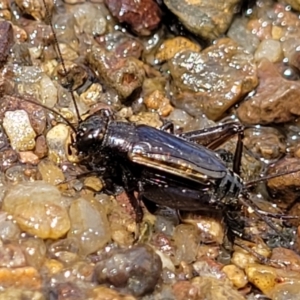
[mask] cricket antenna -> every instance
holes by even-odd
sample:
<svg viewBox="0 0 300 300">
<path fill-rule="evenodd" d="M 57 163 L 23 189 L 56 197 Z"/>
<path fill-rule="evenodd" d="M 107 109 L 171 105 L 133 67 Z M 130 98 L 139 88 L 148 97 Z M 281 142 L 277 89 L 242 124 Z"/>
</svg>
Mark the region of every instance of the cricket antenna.
<svg viewBox="0 0 300 300">
<path fill-rule="evenodd" d="M 76 135 L 76 133 L 77 131 L 74 125 L 66 118 L 61 114 L 56 111 L 52 108 L 48 107 L 47 106 L 29 99 L 24 99 L 24 101 L 28 102 L 43 108 L 46 110 L 51 111 L 53 113 L 58 116 L 65 121 L 65 122 L 72 130 Z"/>
<path fill-rule="evenodd" d="M 54 38 L 55 44 L 55 48 L 57 52 L 64 74 L 67 78 L 68 80 L 67 74 L 67 70 L 64 61 L 59 45 L 56 33 L 54 29 L 53 24 L 51 19 L 51 15 L 48 7 L 46 3 L 46 0 L 43 0 L 44 5 L 46 12 L 46 18 L 51 28 L 52 33 Z M 75 109 L 77 117 L 79 122 L 83 121 L 82 120 L 80 116 L 79 111 L 75 98 L 73 90 L 70 88 L 71 84 L 72 83 L 68 82 L 69 88 L 68 86 L 68 91 L 70 92 Z M 70 123 L 68 122 L 67 122 L 68 124 Z"/>
<path fill-rule="evenodd" d="M 253 180 L 249 181 L 245 183 L 245 187 L 246 189 L 259 183 L 267 180 L 279 177 L 290 174 L 300 172 L 300 168 L 298 169 L 292 170 L 280 172 L 275 174 L 273 174 L 266 176 Z"/>
</svg>

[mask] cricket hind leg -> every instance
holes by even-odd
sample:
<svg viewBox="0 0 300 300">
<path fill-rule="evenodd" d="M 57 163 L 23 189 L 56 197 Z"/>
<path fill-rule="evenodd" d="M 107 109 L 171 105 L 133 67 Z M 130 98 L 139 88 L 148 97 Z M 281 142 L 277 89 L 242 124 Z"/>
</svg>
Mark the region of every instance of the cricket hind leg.
<svg viewBox="0 0 300 300">
<path fill-rule="evenodd" d="M 238 134 L 238 139 L 236 148 L 233 159 L 233 172 L 239 175 L 241 166 L 241 160 L 243 148 L 244 126 L 237 122 L 230 122 L 212 127 L 199 130 L 182 133 L 176 135 L 183 138 L 186 140 L 197 143 L 209 149 L 214 150 L 219 154 L 222 160 L 226 163 L 231 162 L 231 157 L 227 151 L 221 150 L 215 150 L 220 146 L 234 136 Z M 171 122 L 165 122 L 160 129 L 175 134 L 174 124 Z"/>
<path fill-rule="evenodd" d="M 244 206 L 249 208 L 253 210 L 253 212 L 257 215 L 259 219 L 266 223 L 275 233 L 281 240 L 285 247 L 290 248 L 292 244 L 292 243 L 285 234 L 285 233 L 278 229 L 269 218 L 269 217 L 276 218 L 278 217 L 282 219 L 289 219 L 293 218 L 290 216 L 286 216 L 278 214 L 274 214 L 266 212 L 262 212 L 259 208 L 250 198 L 248 194 L 244 192 L 238 198 L 239 202 Z"/>
<path fill-rule="evenodd" d="M 240 175 L 241 161 L 243 146 L 244 126 L 236 122 L 228 123 L 200 130 L 183 133 L 178 135 L 181 137 L 189 141 L 195 142 L 212 150 L 215 150 L 231 138 L 236 135 L 238 136 L 237 144 L 233 159 L 233 172 Z M 227 158 L 226 155 L 224 161 L 226 162 Z M 222 160 L 222 150 L 220 150 Z"/>
<path fill-rule="evenodd" d="M 226 237 L 229 244 L 229 248 L 223 245 L 224 251 L 232 252 L 233 246 L 234 245 L 238 246 L 247 252 L 254 256 L 259 263 L 271 266 L 278 268 L 278 267 L 282 268 L 282 262 L 275 260 L 270 259 L 254 250 L 251 246 L 251 244 L 256 245 L 258 241 L 253 235 L 245 233 L 244 229 L 246 226 L 246 222 L 237 215 L 237 211 L 229 211 L 225 213 L 225 221 L 227 226 L 227 230 Z M 245 241 L 250 242 L 250 244 L 245 243 Z"/>
</svg>

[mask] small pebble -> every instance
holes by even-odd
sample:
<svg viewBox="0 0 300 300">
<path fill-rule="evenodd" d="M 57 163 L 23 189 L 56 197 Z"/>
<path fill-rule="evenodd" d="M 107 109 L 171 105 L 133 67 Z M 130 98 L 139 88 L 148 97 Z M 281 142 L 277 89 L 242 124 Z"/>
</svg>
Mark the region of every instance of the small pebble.
<svg viewBox="0 0 300 300">
<path fill-rule="evenodd" d="M 233 283 L 236 288 L 243 288 L 248 282 L 247 278 L 245 274 L 241 269 L 234 265 L 227 265 L 223 267 L 222 270 L 227 276 L 232 283 Z"/>
<path fill-rule="evenodd" d="M 87 255 L 97 251 L 106 245 L 110 241 L 111 237 L 110 227 L 107 219 L 105 206 L 97 203 L 92 203 L 82 198 L 80 198 L 72 202 L 69 212 L 71 223 L 71 227 L 67 237 L 77 239 L 80 248 L 79 253 L 83 255 Z"/>
<path fill-rule="evenodd" d="M 21 268 L 0 268 L 0 278 L 1 286 L 4 288 L 14 287 L 15 288 L 21 288 L 29 290 L 37 290 L 41 288 L 42 286 L 42 279 L 37 269 L 36 269 L 32 267 L 25 267 Z"/>
<path fill-rule="evenodd" d="M 26 151 L 33 150 L 35 146 L 35 140 L 36 134 L 32 128 L 28 115 L 24 110 L 16 110 L 14 111 L 8 111 L 5 113 L 5 117 L 3 121 L 3 125 L 4 129 L 10 140 L 12 148 L 19 151 Z"/>
<path fill-rule="evenodd" d="M 70 222 L 67 210 L 62 204 L 61 195 L 57 188 L 49 184 L 42 181 L 36 181 L 34 182 L 26 182 L 13 186 L 7 193 L 3 201 L 2 209 L 13 216 L 20 228 L 29 234 L 38 236 L 39 237 L 45 239 L 49 238 L 56 239 L 66 234 L 70 227 Z"/>
<path fill-rule="evenodd" d="M 148 246 L 135 246 L 131 248 L 123 250 L 116 250 L 111 253 L 109 258 L 103 260 L 97 263 L 95 271 L 95 276 L 100 284 L 107 283 L 126 292 L 136 296 L 142 296 L 153 291 L 158 283 L 162 269 L 162 263 L 160 257 Z"/>
</svg>

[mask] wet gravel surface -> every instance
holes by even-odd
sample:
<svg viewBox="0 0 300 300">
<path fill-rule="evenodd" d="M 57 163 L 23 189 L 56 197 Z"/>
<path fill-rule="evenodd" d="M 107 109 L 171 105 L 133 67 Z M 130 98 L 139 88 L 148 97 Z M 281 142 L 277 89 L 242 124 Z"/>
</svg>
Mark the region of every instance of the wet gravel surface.
<svg viewBox="0 0 300 300">
<path fill-rule="evenodd" d="M 83 0 L 46 1 L 57 38 L 52 33 L 44 3 L 40 0 L 0 0 L 0 288 L 0 299 L 57 299 L 61 300 L 172 299 L 272 299 L 300 299 L 300 208 L 299 201 L 300 137 L 299 132 L 300 100 L 300 51 L 300 1 L 280 1 L 262 0 L 254 1 L 102 0 L 87 3 Z M 132 204 L 139 191 L 126 192 L 114 179 L 119 177 L 103 178 L 90 171 L 89 166 L 101 167 L 96 155 L 84 159 L 75 151 L 73 127 L 77 128 L 78 117 L 71 97 L 70 88 L 73 92 L 82 120 L 102 108 L 112 109 L 117 120 L 159 128 L 166 122 L 174 122 L 176 134 L 210 127 L 235 120 L 245 126 L 241 174 L 251 198 L 262 211 L 279 216 L 268 220 L 278 229 L 272 229 L 249 209 L 234 203 L 231 220 L 224 221 L 224 212 L 213 206 L 199 204 L 199 211 L 181 212 L 146 201 L 140 205 L 144 216 L 138 223 L 139 213 Z M 233 136 L 216 150 L 231 169 L 237 138 Z M 259 177 L 293 171 L 289 174 L 256 183 Z M 67 70 L 66 75 L 55 48 L 56 38 Z M 230 228 L 243 234 L 244 239 L 236 238 L 233 245 Z M 285 221 L 282 215 L 295 216 Z M 182 191 L 182 204 L 186 200 Z"/>
</svg>

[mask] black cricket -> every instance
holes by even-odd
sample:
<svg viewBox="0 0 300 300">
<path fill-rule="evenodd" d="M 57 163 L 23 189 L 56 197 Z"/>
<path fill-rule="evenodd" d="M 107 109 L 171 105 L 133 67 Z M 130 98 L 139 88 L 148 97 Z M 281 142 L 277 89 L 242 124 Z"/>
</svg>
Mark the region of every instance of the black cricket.
<svg viewBox="0 0 300 300">
<path fill-rule="evenodd" d="M 173 124 L 167 124 L 160 129 L 148 126 L 116 121 L 112 112 L 108 109 L 102 109 L 81 121 L 73 92 L 71 92 L 79 123 L 77 128 L 61 116 L 75 133 L 76 138 L 72 145 L 77 151 L 82 160 L 86 164 L 103 179 L 106 185 L 106 190 L 114 191 L 114 186 L 122 186 L 128 194 L 138 190 L 138 200 L 145 198 L 157 204 L 185 211 L 218 209 L 224 211 L 225 220 L 234 234 L 242 235 L 243 225 L 232 219 L 232 212 L 239 211 L 242 205 L 249 207 L 280 236 L 285 238 L 268 217 L 290 218 L 286 216 L 278 215 L 261 211 L 251 200 L 247 191 L 248 187 L 239 176 L 239 172 L 243 145 L 242 141 L 244 128 L 241 124 L 232 122 L 203 130 L 194 131 L 182 134 L 175 134 Z M 238 141 L 233 161 L 233 170 L 228 169 L 225 162 L 215 150 L 233 135 L 238 135 Z M 45 0 L 43 0 L 55 41 L 57 51 L 65 74 L 67 73 L 58 44 L 55 32 Z M 45 108 L 59 115 L 56 110 Z M 139 208 L 138 201 L 136 207 Z"/>
<path fill-rule="evenodd" d="M 141 217 L 138 203 L 145 198 L 159 205 L 186 211 L 198 211 L 218 209 L 224 211 L 224 217 L 230 227 L 228 232 L 243 236 L 243 226 L 240 219 L 233 220 L 234 212 L 240 211 L 241 204 L 249 207 L 277 233 L 281 235 L 277 228 L 267 217 L 284 217 L 260 211 L 258 207 L 250 200 L 247 186 L 238 174 L 239 170 L 243 145 L 242 140 L 244 128 L 241 124 L 233 122 L 206 129 L 175 135 L 172 124 L 166 124 L 160 130 L 146 125 L 138 125 L 126 122 L 116 121 L 112 112 L 108 109 L 102 109 L 80 122 L 76 132 L 76 140 L 73 144 L 84 162 L 89 165 L 90 169 L 99 174 L 106 184 L 107 190 L 114 190 L 113 184 L 122 185 L 126 192 L 132 195 L 134 191 L 138 190 L 138 201 L 134 205 L 137 209 L 137 216 Z M 229 169 L 215 149 L 235 134 L 239 136 L 234 159 L 233 171 Z"/>
<path fill-rule="evenodd" d="M 76 141 L 73 145 L 83 160 L 87 162 L 91 170 L 95 171 L 104 178 L 115 178 L 114 182 L 121 183 L 127 192 L 138 190 L 140 199 L 144 197 L 158 204 L 181 210 L 198 210 L 207 205 L 213 205 L 220 207 L 236 203 L 244 187 L 242 179 L 234 172 L 228 169 L 216 152 L 199 144 L 203 138 L 213 134 L 223 135 L 210 142 L 224 141 L 224 133 L 229 131 L 232 135 L 242 130 L 242 126 L 232 123 L 211 128 L 207 130 L 192 132 L 175 136 L 170 124 L 159 129 L 144 125 L 136 125 L 131 123 L 116 121 L 112 112 L 107 109 L 102 109 L 80 123 L 76 133 Z M 198 143 L 192 141 L 197 139 Z"/>
</svg>

